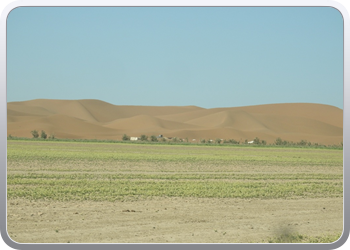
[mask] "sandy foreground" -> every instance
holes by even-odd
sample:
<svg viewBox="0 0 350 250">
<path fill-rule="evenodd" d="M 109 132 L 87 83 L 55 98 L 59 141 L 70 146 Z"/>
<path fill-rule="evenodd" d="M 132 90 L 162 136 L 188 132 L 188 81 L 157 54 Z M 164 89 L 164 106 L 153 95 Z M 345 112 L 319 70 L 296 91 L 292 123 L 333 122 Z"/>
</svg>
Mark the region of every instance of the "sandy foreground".
<svg viewBox="0 0 350 250">
<path fill-rule="evenodd" d="M 8 199 L 7 224 L 8 234 L 15 241 L 21 243 L 145 243 L 229 243 L 262 242 L 284 233 L 297 233 L 310 236 L 319 236 L 340 233 L 343 228 L 343 198 L 283 199 L 261 200 L 260 199 L 184 198 L 155 197 L 150 199 L 131 201 L 104 202 L 78 201 L 61 202 L 55 201 L 31 201 L 24 199 Z"/>
</svg>

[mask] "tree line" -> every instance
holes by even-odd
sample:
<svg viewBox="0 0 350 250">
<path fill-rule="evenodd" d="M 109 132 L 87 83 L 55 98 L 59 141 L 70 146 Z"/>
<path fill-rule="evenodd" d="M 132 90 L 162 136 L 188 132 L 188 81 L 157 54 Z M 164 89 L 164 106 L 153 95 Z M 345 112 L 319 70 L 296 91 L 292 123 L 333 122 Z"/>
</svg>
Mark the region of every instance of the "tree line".
<svg viewBox="0 0 350 250">
<path fill-rule="evenodd" d="M 244 145 L 272 146 L 292 146 L 315 147 L 335 147 L 339 148 L 339 147 L 343 148 L 343 142 L 341 142 L 337 145 L 325 145 L 318 143 L 313 143 L 309 141 L 305 140 L 301 140 L 297 142 L 290 141 L 284 140 L 279 137 L 272 143 L 268 144 L 266 140 L 261 139 L 257 137 L 252 141 L 244 140 L 244 141 L 232 139 L 220 139 L 218 138 L 214 140 L 210 139 L 201 139 L 197 141 L 191 141 L 187 138 L 171 137 L 167 138 L 162 136 L 158 137 L 154 135 L 149 136 L 142 134 L 138 139 L 139 141 L 146 142 L 157 142 L 180 143 L 186 143 L 209 144 Z M 44 139 L 56 139 L 55 135 L 48 135 L 43 129 L 39 134 L 39 130 L 31 130 L 32 138 L 37 139 L 39 138 Z M 130 141 L 130 137 L 126 133 L 122 137 L 122 141 Z M 20 139 L 9 134 L 8 139 Z M 96 138 L 92 141 L 98 141 Z M 115 141 L 113 140 L 107 140 L 110 141 Z M 85 139 L 88 141 L 90 139 Z"/>
</svg>

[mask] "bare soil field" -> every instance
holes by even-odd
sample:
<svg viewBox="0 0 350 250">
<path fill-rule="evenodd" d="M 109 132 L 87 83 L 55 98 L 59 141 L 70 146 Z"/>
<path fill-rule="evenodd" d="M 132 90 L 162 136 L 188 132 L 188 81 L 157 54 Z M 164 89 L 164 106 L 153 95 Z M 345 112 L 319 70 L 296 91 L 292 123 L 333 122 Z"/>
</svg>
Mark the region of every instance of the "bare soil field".
<svg viewBox="0 0 350 250">
<path fill-rule="evenodd" d="M 269 239 L 285 234 L 298 234 L 310 237 L 332 236 L 341 234 L 343 227 L 343 171 L 342 150 L 332 149 L 243 147 L 160 145 L 146 145 L 115 143 L 88 143 L 29 141 L 8 141 L 7 196 L 7 227 L 9 236 L 15 241 L 22 243 L 90 242 L 103 243 L 225 243 L 268 242 Z"/>
<path fill-rule="evenodd" d="M 74 201 L 64 202 L 54 201 L 29 201 L 25 199 L 10 199 L 8 207 L 8 232 L 13 241 L 24 242 L 98 243 L 223 243 L 262 242 L 284 233 L 298 233 L 311 236 L 327 235 L 342 232 L 343 223 L 342 210 L 342 198 L 328 198 L 285 200 L 238 199 L 198 198 L 180 198 L 169 197 L 165 198 L 155 198 L 136 201 L 99 202 L 87 201 L 82 202 Z"/>
</svg>

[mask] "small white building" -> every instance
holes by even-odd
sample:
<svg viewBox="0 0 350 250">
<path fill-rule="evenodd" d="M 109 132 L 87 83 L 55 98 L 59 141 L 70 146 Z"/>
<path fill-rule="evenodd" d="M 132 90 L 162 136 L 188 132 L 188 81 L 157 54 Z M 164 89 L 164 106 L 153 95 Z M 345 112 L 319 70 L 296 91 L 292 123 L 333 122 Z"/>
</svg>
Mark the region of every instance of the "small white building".
<svg viewBox="0 0 350 250">
<path fill-rule="evenodd" d="M 139 137 L 130 137 L 131 142 L 132 141 L 136 141 L 142 139 Z"/>
<path fill-rule="evenodd" d="M 255 142 L 253 141 L 248 141 L 248 144 L 253 144 Z"/>
</svg>

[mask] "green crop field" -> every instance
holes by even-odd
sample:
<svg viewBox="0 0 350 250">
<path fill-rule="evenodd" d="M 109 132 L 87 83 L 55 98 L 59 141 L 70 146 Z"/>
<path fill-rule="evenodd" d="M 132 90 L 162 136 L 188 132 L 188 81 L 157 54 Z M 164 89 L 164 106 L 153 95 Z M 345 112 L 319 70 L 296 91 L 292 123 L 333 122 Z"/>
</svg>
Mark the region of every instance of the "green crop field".
<svg viewBox="0 0 350 250">
<path fill-rule="evenodd" d="M 288 200 L 330 198 L 343 198 L 343 151 L 338 149 L 294 148 L 231 146 L 222 147 L 218 146 L 175 145 L 119 143 L 32 141 L 9 140 L 7 150 L 7 196 L 9 200 L 23 199 L 33 201 L 81 202 L 86 201 L 105 202 L 128 201 L 137 201 L 162 197 L 195 198 L 222 198 L 233 199 Z M 278 242 L 278 237 L 270 242 Z"/>
<path fill-rule="evenodd" d="M 112 200 L 134 197 L 172 196 L 181 197 L 262 198 L 331 197 L 342 197 L 342 151 L 329 149 L 301 149 L 230 147 L 209 147 L 170 145 L 154 145 L 48 142 L 10 141 L 8 145 L 8 198 L 21 197 L 32 199 L 79 200 Z"/>
</svg>

